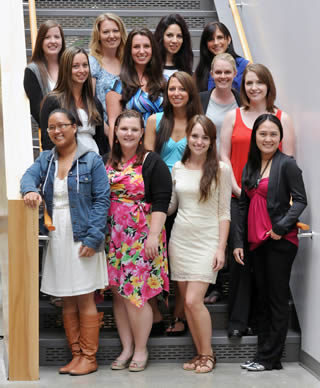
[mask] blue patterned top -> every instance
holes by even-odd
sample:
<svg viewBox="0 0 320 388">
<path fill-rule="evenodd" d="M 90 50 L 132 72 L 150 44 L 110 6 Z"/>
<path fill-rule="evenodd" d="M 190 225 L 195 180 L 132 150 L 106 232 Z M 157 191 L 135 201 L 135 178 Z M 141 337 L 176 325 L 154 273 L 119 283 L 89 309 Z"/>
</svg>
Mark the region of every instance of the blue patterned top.
<svg viewBox="0 0 320 388">
<path fill-rule="evenodd" d="M 150 115 L 159 112 L 163 112 L 163 97 L 159 96 L 156 100 L 152 102 L 149 98 L 149 94 L 141 89 L 138 89 L 134 96 L 128 101 L 126 105 L 126 109 L 132 109 L 142 113 L 145 124 Z M 122 94 L 122 83 L 120 79 L 116 79 L 110 89 L 118 94 Z"/>
<path fill-rule="evenodd" d="M 170 137 L 168 141 L 164 143 L 161 151 L 160 155 L 162 159 L 166 164 L 171 172 L 173 165 L 178 161 L 180 161 L 184 153 L 186 145 L 187 145 L 187 141 L 186 137 L 183 138 L 176 142 Z M 156 114 L 156 132 L 158 132 L 160 127 L 160 122 L 163 116 L 163 112 Z"/>
<path fill-rule="evenodd" d="M 96 78 L 96 89 L 95 94 L 102 104 L 104 112 L 104 121 L 107 122 L 106 105 L 106 94 L 110 89 L 114 81 L 120 77 L 108 72 L 101 66 L 96 58 L 92 56 L 89 56 L 90 69 L 92 77 Z"/>
</svg>

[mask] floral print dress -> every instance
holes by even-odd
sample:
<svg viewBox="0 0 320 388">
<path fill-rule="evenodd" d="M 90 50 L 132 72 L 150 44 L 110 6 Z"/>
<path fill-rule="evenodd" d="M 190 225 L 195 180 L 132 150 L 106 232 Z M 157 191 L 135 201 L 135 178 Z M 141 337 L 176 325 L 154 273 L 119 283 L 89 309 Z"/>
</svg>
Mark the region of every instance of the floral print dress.
<svg viewBox="0 0 320 388">
<path fill-rule="evenodd" d="M 109 234 L 107 238 L 107 255 L 109 282 L 109 286 L 117 286 L 119 294 L 128 299 L 137 307 L 142 307 L 147 300 L 165 291 L 169 291 L 168 269 L 165 228 L 160 234 L 159 241 L 159 255 L 153 259 L 148 259 L 145 254 L 144 244 L 148 236 L 151 218 L 151 204 L 145 202 L 145 192 L 141 165 L 133 167 L 136 157 L 135 156 L 125 163 L 121 171 L 117 171 L 111 165 L 106 167 L 109 179 L 111 191 L 111 204 L 108 217 Z"/>
</svg>

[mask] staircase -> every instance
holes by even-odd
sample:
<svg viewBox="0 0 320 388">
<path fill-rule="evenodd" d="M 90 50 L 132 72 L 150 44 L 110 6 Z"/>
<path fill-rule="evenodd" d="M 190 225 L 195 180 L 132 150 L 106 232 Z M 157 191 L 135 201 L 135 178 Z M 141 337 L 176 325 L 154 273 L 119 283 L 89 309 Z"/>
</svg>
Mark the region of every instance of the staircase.
<svg viewBox="0 0 320 388">
<path fill-rule="evenodd" d="M 88 48 L 93 22 L 98 15 L 104 12 L 112 12 L 118 14 L 124 21 L 128 30 L 141 26 L 154 30 L 162 16 L 172 13 L 180 13 L 185 19 L 189 27 L 192 38 L 193 48 L 195 59 L 194 68 L 198 62 L 200 37 L 205 23 L 218 19 L 213 0 L 166 0 L 162 1 L 154 0 L 47 0 L 36 0 L 38 26 L 47 19 L 55 19 L 63 26 L 67 46 L 73 45 Z M 228 276 L 226 273 L 224 283 L 225 287 L 223 300 L 214 305 L 208 305 L 213 324 L 213 332 L 212 343 L 217 356 L 218 362 L 238 362 L 252 358 L 255 353 L 257 340 L 256 336 L 245 336 L 240 339 L 229 339 L 226 331 L 228 319 L 227 307 Z M 60 309 L 53 306 L 46 300 L 40 300 L 40 365 L 51 365 L 60 366 L 66 363 L 70 357 L 63 328 Z M 148 344 L 150 359 L 159 362 L 182 362 L 193 357 L 195 352 L 191 337 L 189 333 L 181 337 L 151 337 Z M 109 363 L 115 359 L 120 352 L 120 343 L 116 330 L 112 310 L 112 299 L 107 295 L 106 300 L 98 306 L 99 311 L 104 311 L 104 325 L 100 333 L 100 343 L 97 359 L 101 364 Z M 299 361 L 300 341 L 300 334 L 294 307 L 292 303 L 290 303 L 291 319 L 285 347 L 283 361 Z M 25 18 L 27 57 L 31 57 L 31 48 L 28 9 L 27 3 L 24 10 Z M 165 306 L 161 306 L 165 321 L 169 322 L 173 308 L 173 298 L 171 294 L 169 311 Z M 37 126 L 33 126 L 36 139 L 38 130 Z"/>
</svg>

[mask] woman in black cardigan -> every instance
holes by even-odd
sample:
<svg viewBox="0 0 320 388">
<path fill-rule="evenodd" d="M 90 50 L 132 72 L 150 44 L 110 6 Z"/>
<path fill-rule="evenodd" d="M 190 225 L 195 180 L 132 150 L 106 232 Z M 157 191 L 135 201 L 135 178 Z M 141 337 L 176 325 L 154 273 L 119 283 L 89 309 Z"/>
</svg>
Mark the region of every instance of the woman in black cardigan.
<svg viewBox="0 0 320 388">
<path fill-rule="evenodd" d="M 153 313 L 149 300 L 155 297 L 168 292 L 169 288 L 165 230 L 164 225 L 171 196 L 171 176 L 168 168 L 157 153 L 146 151 L 143 143 L 144 129 L 144 124 L 142 116 L 139 112 L 132 110 L 121 112 L 115 122 L 115 134 L 110 158 L 106 165 L 111 191 L 111 204 L 108 217 L 109 231 L 107 260 L 108 264 L 109 284 L 112 288 L 114 313 L 123 351 L 112 364 L 111 368 L 119 370 L 128 367 L 130 371 L 142 371 L 146 366 L 148 358 L 147 343 L 153 321 Z"/>
<path fill-rule="evenodd" d="M 76 119 L 76 123 L 78 127 L 77 138 L 88 147 L 92 150 L 102 155 L 106 153 L 109 149 L 106 134 L 104 130 L 103 113 L 103 109 L 101 104 L 97 98 L 93 95 L 92 81 L 89 64 L 88 55 L 84 49 L 75 47 L 69 47 L 63 54 L 60 61 L 59 74 L 57 84 L 54 90 L 47 95 L 42 104 L 40 115 L 41 141 L 43 150 L 51 149 L 53 146 L 47 132 L 49 113 L 58 108 L 64 108 L 71 112 Z"/>
<path fill-rule="evenodd" d="M 246 262 L 243 249 L 245 240 L 248 241 L 252 260 L 257 299 L 258 343 L 257 353 L 253 360 L 245 362 L 241 367 L 250 371 L 262 371 L 282 368 L 281 359 L 287 333 L 289 313 L 288 309 L 289 283 L 292 264 L 297 252 L 298 244 L 296 223 L 307 204 L 307 200 L 301 171 L 293 158 L 282 153 L 278 148 L 283 135 L 283 130 L 280 120 L 272 114 L 263 114 L 256 119 L 252 132 L 248 161 L 243 171 L 242 178 L 242 188 L 239 206 L 241 221 L 236 228 L 234 256 L 236 261 L 243 266 Z"/>
</svg>

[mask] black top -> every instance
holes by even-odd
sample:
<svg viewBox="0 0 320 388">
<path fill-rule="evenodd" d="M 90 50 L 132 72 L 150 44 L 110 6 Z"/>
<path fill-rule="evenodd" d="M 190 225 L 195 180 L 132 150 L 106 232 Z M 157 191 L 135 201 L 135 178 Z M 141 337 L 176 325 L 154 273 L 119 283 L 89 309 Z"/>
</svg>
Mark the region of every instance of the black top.
<svg viewBox="0 0 320 388">
<path fill-rule="evenodd" d="M 142 172 L 145 188 L 145 197 L 147 202 L 152 204 L 152 212 L 157 211 L 167 213 L 171 197 L 172 189 L 172 180 L 170 172 L 167 166 L 158 154 L 154 152 L 150 152 L 147 156 L 143 164 Z"/>
<path fill-rule="evenodd" d="M 212 88 L 211 90 L 207 91 L 200 92 L 200 98 L 203 109 L 203 112 L 206 112 L 210 99 L 212 91 L 216 88 Z M 240 95 L 238 91 L 236 89 L 232 88 L 231 90 L 239 107 L 241 106 L 240 99 Z"/>
<path fill-rule="evenodd" d="M 299 217 L 307 205 L 307 199 L 301 171 L 293 157 L 284 154 L 278 149 L 272 159 L 267 195 L 267 209 L 272 225 L 272 230 L 277 234 L 283 236 L 289 233 L 295 225 Z M 245 240 L 247 223 L 247 217 L 249 208 L 250 200 L 245 191 L 244 182 L 242 179 L 242 187 L 239 203 L 239 208 L 240 220 L 236 227 L 234 239 L 236 248 L 242 248 Z M 245 176 L 246 165 L 243 171 L 242 178 Z M 292 197 L 292 206 L 290 206 L 290 200 Z"/>
<path fill-rule="evenodd" d="M 30 106 L 31 114 L 38 124 L 40 127 L 40 105 L 43 98 L 44 97 L 38 80 L 34 72 L 28 68 L 25 69 L 24 80 L 24 88 L 30 102 Z"/>
<path fill-rule="evenodd" d="M 55 109 L 62 108 L 58 100 L 55 96 L 49 95 L 44 101 L 40 114 L 41 139 L 42 149 L 47 150 L 53 149 L 54 145 L 51 141 L 47 132 L 49 114 Z M 103 116 L 103 108 L 101 102 L 94 96 L 95 105 L 102 119 L 102 123 L 96 126 L 95 129 L 96 133 L 93 137 L 97 144 L 99 150 L 99 154 L 103 155 L 108 152 L 109 148 L 108 142 L 107 138 L 104 133 Z"/>
</svg>

